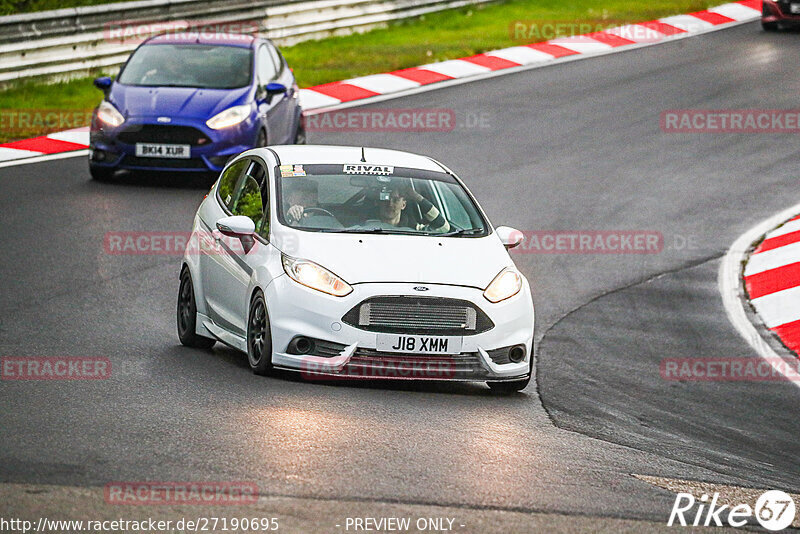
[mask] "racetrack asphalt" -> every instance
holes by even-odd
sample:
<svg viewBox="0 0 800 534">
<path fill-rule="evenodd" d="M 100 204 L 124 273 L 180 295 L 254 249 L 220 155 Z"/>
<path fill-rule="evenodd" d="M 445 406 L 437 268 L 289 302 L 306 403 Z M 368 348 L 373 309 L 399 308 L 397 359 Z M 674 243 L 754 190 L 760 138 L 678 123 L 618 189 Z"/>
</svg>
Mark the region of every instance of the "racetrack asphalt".
<svg viewBox="0 0 800 534">
<path fill-rule="evenodd" d="M 537 378 L 522 394 L 495 398 L 482 384 L 306 383 L 292 376 L 256 377 L 250 373 L 244 356 L 218 345 L 211 351 L 190 350 L 177 343 L 174 314 L 180 259 L 171 255 L 114 256 L 104 252 L 103 237 L 109 231 L 186 231 L 210 181 L 169 176 L 127 177 L 109 185 L 90 181 L 84 157 L 0 169 L 0 215 L 3 258 L 0 262 L 0 356 L 107 356 L 114 365 L 110 380 L 85 382 L 0 382 L 0 482 L 93 487 L 120 480 L 254 480 L 265 496 L 343 501 L 330 515 L 330 531 L 348 515 L 358 515 L 367 504 L 444 505 L 465 510 L 502 510 L 666 522 L 675 495 L 632 477 L 632 473 L 795 491 L 800 488 L 797 408 L 800 391 L 786 383 L 664 382 L 658 372 L 662 357 L 754 356 L 728 323 L 716 287 L 717 262 L 736 237 L 758 221 L 799 200 L 796 181 L 800 165 L 794 136 L 775 134 L 670 134 L 660 131 L 659 112 L 669 109 L 794 109 L 799 86 L 800 34 L 765 34 L 755 23 L 679 41 L 417 94 L 363 108 L 452 108 L 460 125 L 452 132 L 404 133 L 309 133 L 309 143 L 381 146 L 427 154 L 445 163 L 463 178 L 494 222 L 526 230 L 654 230 L 664 236 L 664 250 L 657 254 L 514 254 L 515 262 L 531 281 L 537 310 Z"/>
</svg>

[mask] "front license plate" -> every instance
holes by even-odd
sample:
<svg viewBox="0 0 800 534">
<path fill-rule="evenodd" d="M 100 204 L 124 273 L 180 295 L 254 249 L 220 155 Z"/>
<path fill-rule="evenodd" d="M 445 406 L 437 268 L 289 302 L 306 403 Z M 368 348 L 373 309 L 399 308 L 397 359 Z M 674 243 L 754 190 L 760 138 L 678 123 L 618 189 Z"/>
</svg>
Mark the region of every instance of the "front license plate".
<svg viewBox="0 0 800 534">
<path fill-rule="evenodd" d="M 790 12 L 793 14 L 800 14 L 800 3 L 794 3 L 790 4 Z"/>
<path fill-rule="evenodd" d="M 408 353 L 421 354 L 457 354 L 461 352 L 462 344 L 462 338 L 450 336 L 422 336 L 406 335 L 384 334 L 377 334 L 377 350 L 384 352 Z"/>
<path fill-rule="evenodd" d="M 164 144 L 136 143 L 136 157 L 165 158 L 190 159 L 190 145 Z"/>
</svg>

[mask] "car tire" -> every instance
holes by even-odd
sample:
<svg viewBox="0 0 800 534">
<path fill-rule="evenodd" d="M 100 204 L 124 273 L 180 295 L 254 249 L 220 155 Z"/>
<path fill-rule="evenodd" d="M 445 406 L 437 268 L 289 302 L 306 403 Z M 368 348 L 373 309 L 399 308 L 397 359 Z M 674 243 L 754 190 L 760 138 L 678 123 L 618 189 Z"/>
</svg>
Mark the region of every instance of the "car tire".
<svg viewBox="0 0 800 534">
<path fill-rule="evenodd" d="M 769 32 L 773 32 L 778 30 L 778 24 L 775 22 L 762 22 L 762 29 L 765 31 Z"/>
<path fill-rule="evenodd" d="M 197 313 L 195 297 L 191 275 L 188 269 L 184 269 L 180 279 L 180 284 L 178 296 L 177 313 L 177 323 L 178 337 L 183 345 L 194 348 L 209 349 L 217 342 L 213 339 L 201 336 L 196 334 Z"/>
<path fill-rule="evenodd" d="M 487 384 L 493 393 L 504 394 L 509 394 L 521 391 L 530 383 L 530 377 L 520 380 L 497 382 L 487 382 Z"/>
<path fill-rule="evenodd" d="M 269 318 L 263 294 L 259 290 L 252 299 L 248 316 L 247 331 L 247 350 L 248 362 L 254 374 L 261 375 L 268 375 L 272 370 L 272 349 L 271 334 Z"/>
<path fill-rule="evenodd" d="M 109 181 L 113 178 L 115 171 L 113 168 L 103 167 L 92 165 L 90 163 L 89 168 L 90 174 L 92 178 L 97 181 L 105 182 Z"/>
<path fill-rule="evenodd" d="M 297 130 L 295 135 L 294 144 L 300 145 L 304 145 L 307 143 L 306 136 L 306 131 L 303 122 L 302 117 L 298 124 Z"/>
</svg>

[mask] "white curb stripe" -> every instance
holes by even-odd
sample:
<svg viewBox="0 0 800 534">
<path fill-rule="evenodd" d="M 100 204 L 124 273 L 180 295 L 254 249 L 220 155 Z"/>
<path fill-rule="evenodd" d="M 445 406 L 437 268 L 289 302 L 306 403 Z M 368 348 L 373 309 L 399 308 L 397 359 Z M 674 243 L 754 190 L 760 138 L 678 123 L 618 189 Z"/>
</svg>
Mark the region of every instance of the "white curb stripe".
<svg viewBox="0 0 800 534">
<path fill-rule="evenodd" d="M 75 129 L 49 134 L 46 136 L 51 139 L 85 145 L 85 146 L 89 147 L 89 127 Z"/>
<path fill-rule="evenodd" d="M 766 237 L 768 239 L 784 235 L 795 232 L 800 231 L 800 219 L 796 220 L 790 221 L 784 225 L 769 233 Z"/>
<path fill-rule="evenodd" d="M 4 168 L 8 167 L 26 165 L 30 164 L 77 157 L 84 157 L 88 156 L 89 150 L 79 150 L 75 151 L 51 154 L 36 155 L 32 157 L 26 157 L 5 161 L 0 161 L 0 168 Z"/>
<path fill-rule="evenodd" d="M 545 52 L 522 46 L 519 46 L 488 52 L 484 55 L 496 57 L 522 65 L 550 61 L 555 57 Z"/>
<path fill-rule="evenodd" d="M 382 94 L 414 88 L 421 85 L 417 82 L 389 74 L 376 74 L 367 76 L 345 80 L 344 83 L 351 84 L 376 93 Z"/>
<path fill-rule="evenodd" d="M 688 33 L 695 33 L 715 26 L 714 24 L 700 19 L 691 15 L 677 15 L 674 16 L 658 19 L 658 21 L 681 29 Z"/>
<path fill-rule="evenodd" d="M 307 109 L 323 108 L 336 105 L 341 103 L 341 101 L 337 99 L 309 89 L 299 89 L 299 101 L 302 108 Z"/>
<path fill-rule="evenodd" d="M 771 329 L 795 321 L 800 320 L 800 286 L 798 286 L 750 300 L 766 326 Z"/>
<path fill-rule="evenodd" d="M 753 16 L 753 10 L 740 4 L 726 4 L 708 9 L 709 12 L 716 13 L 737 21 L 750 20 Z"/>
<path fill-rule="evenodd" d="M 613 48 L 611 45 L 597 41 L 593 39 L 583 36 L 575 36 L 573 37 L 556 39 L 548 41 L 549 44 L 554 44 L 572 50 L 581 54 L 589 54 L 606 51 Z"/>
<path fill-rule="evenodd" d="M 459 60 L 451 60 L 447 61 L 423 65 L 417 68 L 436 72 L 454 78 L 459 78 L 490 72 L 489 68 L 465 61 Z"/>
<path fill-rule="evenodd" d="M 800 262 L 800 242 L 770 250 L 757 254 L 753 254 L 750 258 L 745 268 L 744 275 L 749 276 L 795 263 Z"/>
<path fill-rule="evenodd" d="M 39 152 L 1 147 L 0 148 L 0 161 L 7 161 L 40 155 L 43 153 Z"/>
</svg>

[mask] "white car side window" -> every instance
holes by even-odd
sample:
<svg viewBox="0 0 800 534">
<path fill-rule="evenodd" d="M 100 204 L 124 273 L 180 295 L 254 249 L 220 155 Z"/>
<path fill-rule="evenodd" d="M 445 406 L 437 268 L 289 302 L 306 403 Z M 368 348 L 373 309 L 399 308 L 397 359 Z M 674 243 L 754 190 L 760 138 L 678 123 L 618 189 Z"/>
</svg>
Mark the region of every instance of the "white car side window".
<svg viewBox="0 0 800 534">
<path fill-rule="evenodd" d="M 244 159 L 229 166 L 222 174 L 218 188 L 219 199 L 226 209 L 231 210 L 232 203 L 237 184 L 242 173 L 245 169 L 250 160 Z"/>
</svg>

